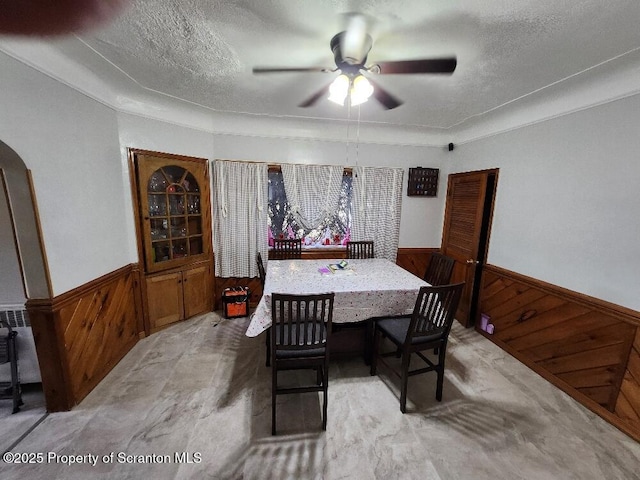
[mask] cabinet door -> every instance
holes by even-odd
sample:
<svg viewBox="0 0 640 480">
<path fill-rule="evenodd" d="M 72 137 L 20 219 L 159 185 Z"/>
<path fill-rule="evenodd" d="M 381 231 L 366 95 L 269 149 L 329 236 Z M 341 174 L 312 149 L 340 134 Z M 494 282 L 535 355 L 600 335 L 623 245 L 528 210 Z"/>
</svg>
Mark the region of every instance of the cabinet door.
<svg viewBox="0 0 640 480">
<path fill-rule="evenodd" d="M 201 267 L 190 269 L 183 272 L 183 282 L 185 318 L 211 310 L 212 298 L 213 294 L 209 279 L 210 277 L 210 266 L 202 266 Z"/>
<path fill-rule="evenodd" d="M 153 331 L 165 325 L 176 322 L 184 318 L 183 311 L 183 291 L 182 272 L 173 273 L 151 276 L 146 278 L 148 310 L 150 326 Z"/>
<path fill-rule="evenodd" d="M 158 272 L 208 258 L 211 252 L 211 229 L 208 174 L 206 160 L 202 160 L 157 154 L 136 153 L 137 184 L 139 201 L 142 241 L 146 272 Z"/>
</svg>

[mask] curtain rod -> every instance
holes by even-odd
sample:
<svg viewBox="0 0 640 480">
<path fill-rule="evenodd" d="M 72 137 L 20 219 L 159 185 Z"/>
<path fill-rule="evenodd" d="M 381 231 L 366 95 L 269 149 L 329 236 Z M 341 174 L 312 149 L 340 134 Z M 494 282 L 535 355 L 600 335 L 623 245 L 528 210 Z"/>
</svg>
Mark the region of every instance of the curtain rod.
<svg viewBox="0 0 640 480">
<path fill-rule="evenodd" d="M 218 158 L 213 161 L 224 161 L 246 163 L 267 163 L 268 169 L 270 171 L 281 171 L 281 164 L 275 163 L 270 163 L 254 160 L 236 160 L 222 159 Z M 343 167 L 345 175 L 346 174 L 351 176 L 353 169 L 352 167 Z M 335 166 L 333 165 L 312 164 L 312 165 L 327 166 Z M 310 165 L 308 164 L 295 164 L 298 165 Z"/>
<path fill-rule="evenodd" d="M 281 164 L 275 164 L 269 163 L 268 166 L 268 170 L 271 171 L 281 171 Z M 344 173 L 348 175 L 352 175 L 353 170 L 352 167 L 343 167 Z M 309 165 L 307 164 L 299 164 L 302 165 Z M 327 165 L 325 166 L 329 166 L 331 165 Z"/>
</svg>

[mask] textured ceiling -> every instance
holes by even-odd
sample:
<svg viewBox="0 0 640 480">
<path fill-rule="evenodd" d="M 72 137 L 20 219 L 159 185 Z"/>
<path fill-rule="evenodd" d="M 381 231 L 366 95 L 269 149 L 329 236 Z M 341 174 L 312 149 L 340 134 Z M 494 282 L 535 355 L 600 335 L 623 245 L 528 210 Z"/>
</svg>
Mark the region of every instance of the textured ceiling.
<svg viewBox="0 0 640 480">
<path fill-rule="evenodd" d="M 281 73 L 255 76 L 250 70 L 255 66 L 299 67 L 316 66 L 334 68 L 329 42 L 332 36 L 345 28 L 347 12 L 357 12 L 369 16 L 373 43 L 368 63 L 456 55 L 459 65 L 453 76 L 427 75 L 387 75 L 376 77 L 377 82 L 406 103 L 388 112 L 373 100 L 361 106 L 361 121 L 443 128 L 455 127 L 539 90 L 563 88 L 565 79 L 594 75 L 640 60 L 640 2 L 636 0 L 515 0 L 434 0 L 302 1 L 136 0 L 112 23 L 96 31 L 57 41 L 54 45 L 63 53 L 89 68 L 119 91 L 134 92 L 140 89 L 198 104 L 219 111 L 306 118 L 345 118 L 346 109 L 323 100 L 312 108 L 300 109 L 297 105 L 333 79 L 334 73 Z"/>
</svg>

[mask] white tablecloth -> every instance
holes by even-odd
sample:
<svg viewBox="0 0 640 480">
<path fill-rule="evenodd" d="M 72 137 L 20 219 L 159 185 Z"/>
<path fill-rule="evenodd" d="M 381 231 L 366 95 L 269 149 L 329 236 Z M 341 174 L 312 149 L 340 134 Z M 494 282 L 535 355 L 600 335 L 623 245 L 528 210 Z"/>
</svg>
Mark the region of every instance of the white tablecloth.
<svg viewBox="0 0 640 480">
<path fill-rule="evenodd" d="M 420 287 L 430 285 L 421 279 L 386 259 L 348 260 L 348 270 L 332 274 L 320 274 L 319 269 L 334 263 L 339 263 L 341 259 L 325 260 L 270 260 L 267 264 L 267 274 L 264 294 L 257 307 L 245 335 L 255 337 L 271 326 L 271 293 L 310 294 L 335 292 L 333 322 L 338 323 L 358 322 L 371 317 L 412 313 Z"/>
</svg>

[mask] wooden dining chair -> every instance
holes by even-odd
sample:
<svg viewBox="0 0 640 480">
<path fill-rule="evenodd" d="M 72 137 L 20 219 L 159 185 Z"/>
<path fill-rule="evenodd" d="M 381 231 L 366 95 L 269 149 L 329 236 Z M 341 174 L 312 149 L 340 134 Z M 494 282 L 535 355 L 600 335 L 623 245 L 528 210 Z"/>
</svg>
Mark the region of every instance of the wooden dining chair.
<svg viewBox="0 0 640 480">
<path fill-rule="evenodd" d="M 374 241 L 348 241 L 346 245 L 346 254 L 348 259 L 365 259 L 374 258 Z"/>
<path fill-rule="evenodd" d="M 329 349 L 331 333 L 334 293 L 307 295 L 295 295 L 272 293 L 272 323 L 271 330 L 272 372 L 272 435 L 276 435 L 276 395 L 323 391 L 322 429 L 326 431 L 327 417 Z M 316 385 L 307 384 L 285 387 L 278 386 L 278 372 L 282 370 L 298 370 L 301 369 L 316 369 Z"/>
<path fill-rule="evenodd" d="M 454 259 L 439 253 L 432 253 L 423 279 L 428 283 L 435 286 L 449 284 L 455 263 Z"/>
<path fill-rule="evenodd" d="M 402 413 L 406 412 L 408 377 L 432 371 L 437 371 L 436 399 L 441 402 L 442 396 L 446 349 L 449 334 L 460 299 L 464 283 L 449 285 L 421 287 L 412 314 L 385 318 L 378 318 L 374 323 L 373 350 L 370 373 L 375 376 L 379 361 L 391 369 L 401 380 L 400 408 Z M 426 367 L 410 370 L 410 360 L 413 353 L 426 363 Z M 399 370 L 383 359 L 387 357 L 395 356 L 399 349 L 401 353 L 401 364 Z M 381 352 L 382 341 L 385 337 L 395 345 L 393 351 Z M 434 349 L 436 358 L 430 359 L 424 353 Z"/>
<path fill-rule="evenodd" d="M 291 259 L 297 259 L 301 258 L 302 248 L 302 243 L 301 239 L 274 239 L 274 247 L 272 253 L 272 258 L 276 260 Z"/>
</svg>

